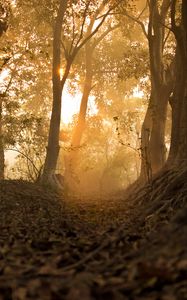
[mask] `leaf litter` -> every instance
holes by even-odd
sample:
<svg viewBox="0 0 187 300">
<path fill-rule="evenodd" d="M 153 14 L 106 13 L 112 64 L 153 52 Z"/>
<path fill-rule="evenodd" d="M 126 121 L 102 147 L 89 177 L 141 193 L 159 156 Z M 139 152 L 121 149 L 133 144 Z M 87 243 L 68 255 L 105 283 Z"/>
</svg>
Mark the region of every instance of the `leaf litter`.
<svg viewBox="0 0 187 300">
<path fill-rule="evenodd" d="M 22 181 L 0 181 L 0 300 L 18 300 L 33 299 L 56 300 L 60 299 L 71 300 L 89 300 L 96 299 L 119 300 L 123 299 L 138 300 L 143 299 L 164 300 L 187 299 L 187 175 L 186 171 L 164 171 L 153 179 L 153 183 L 142 186 L 136 183 L 128 189 L 106 199 L 81 199 L 67 198 L 59 192 L 50 191 L 39 185 Z"/>
</svg>

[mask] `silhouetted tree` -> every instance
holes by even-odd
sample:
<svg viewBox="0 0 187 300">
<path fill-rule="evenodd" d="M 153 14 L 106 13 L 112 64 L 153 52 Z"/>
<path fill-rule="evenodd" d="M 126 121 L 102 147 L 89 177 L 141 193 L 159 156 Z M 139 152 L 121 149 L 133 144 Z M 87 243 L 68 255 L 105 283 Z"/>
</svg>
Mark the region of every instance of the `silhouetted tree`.
<svg viewBox="0 0 187 300">
<path fill-rule="evenodd" d="M 175 0 L 173 0 L 171 8 L 171 28 L 173 32 L 176 39 L 177 45 L 176 53 L 177 57 L 177 65 L 175 77 L 175 83 L 173 95 L 171 99 L 172 113 L 172 125 L 171 140 L 171 144 L 168 161 L 169 166 L 175 165 L 180 166 L 186 166 L 187 160 L 187 1 L 183 0 L 181 7 L 181 11 L 178 11 L 177 6 L 178 2 Z M 180 24 L 178 24 L 179 14 L 181 19 Z"/>
<path fill-rule="evenodd" d="M 175 58 L 171 63 L 167 64 L 164 61 L 164 52 L 168 36 L 165 26 L 168 12 L 170 5 L 170 0 L 163 0 L 160 7 L 159 1 L 151 0 L 149 3 L 149 18 L 147 38 L 148 39 L 150 63 L 150 73 L 151 87 L 150 98 L 141 133 L 141 157 L 142 161 L 141 166 L 141 178 L 144 180 L 150 180 L 153 174 L 160 170 L 164 165 L 166 160 L 165 131 L 167 112 L 167 106 L 173 87 L 173 71 L 175 64 Z"/>
</svg>

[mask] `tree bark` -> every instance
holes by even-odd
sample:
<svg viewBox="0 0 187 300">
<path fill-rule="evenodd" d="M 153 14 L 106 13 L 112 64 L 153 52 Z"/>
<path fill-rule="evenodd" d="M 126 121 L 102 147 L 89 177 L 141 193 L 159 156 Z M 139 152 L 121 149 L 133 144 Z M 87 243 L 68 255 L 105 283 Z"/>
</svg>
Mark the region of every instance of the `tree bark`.
<svg viewBox="0 0 187 300">
<path fill-rule="evenodd" d="M 85 80 L 82 98 L 81 100 L 80 111 L 79 113 L 77 125 L 73 133 L 72 140 L 72 148 L 74 148 L 74 149 L 80 146 L 81 141 L 84 129 L 85 129 L 85 124 L 86 114 L 88 102 L 89 97 L 92 86 L 92 80 L 93 76 L 92 67 L 92 59 L 93 51 L 88 43 L 85 48 L 86 48 L 85 58 L 86 66 L 86 71 Z"/>
<path fill-rule="evenodd" d="M 186 167 L 187 163 L 187 1 L 183 0 L 181 13 L 182 17 L 180 26 L 176 24 L 175 20 L 176 14 L 175 10 L 176 2 L 177 1 L 173 1 L 171 11 L 172 29 L 174 33 L 177 43 L 177 54 L 178 60 L 177 67 L 175 84 L 172 103 L 172 123 L 171 146 L 168 161 L 168 166 Z"/>
<path fill-rule="evenodd" d="M 152 119 L 151 114 L 152 116 L 152 112 L 151 105 L 152 107 L 151 98 L 149 102 L 149 103 L 145 116 L 142 126 L 141 131 L 141 148 L 140 146 L 141 154 L 141 167 L 140 176 L 141 180 L 146 181 L 151 181 L 152 177 L 152 170 L 151 166 L 150 153 L 149 144 L 150 136 L 152 128 Z"/>
<path fill-rule="evenodd" d="M 80 150 L 82 137 L 85 129 L 86 121 L 86 115 L 89 97 L 92 86 L 93 71 L 92 70 L 92 61 L 93 53 L 94 49 L 93 49 L 91 44 L 87 43 L 85 46 L 85 60 L 86 68 L 85 79 L 82 97 L 81 100 L 80 109 L 78 117 L 78 120 L 73 132 L 70 152 L 65 156 L 65 175 L 66 181 L 69 187 L 73 187 L 76 184 L 77 180 L 76 175 L 77 177 L 76 170 L 77 163 L 79 151 Z"/>
<path fill-rule="evenodd" d="M 142 127 L 141 134 L 141 179 L 144 181 L 152 181 L 152 175 L 159 171 L 164 165 L 166 160 L 165 134 L 165 130 L 167 114 L 167 109 L 169 97 L 171 93 L 170 87 L 163 86 L 160 90 L 161 91 L 153 94 L 155 95 L 151 95 L 150 100 L 146 114 L 144 120 Z M 160 103 L 156 106 L 156 99 L 161 99 Z"/>
<path fill-rule="evenodd" d="M 167 0 L 162 1 L 161 11 L 159 12 L 157 0 L 151 0 L 149 5 L 150 7 L 150 12 L 147 38 L 148 38 L 150 62 L 151 86 L 151 94 L 148 107 L 142 127 L 141 136 L 141 168 L 140 179 L 143 181 L 149 181 L 152 179 L 152 175 L 162 168 L 166 160 L 165 134 L 165 130 L 167 111 L 167 107 L 170 95 L 172 91 L 172 78 L 171 73 L 172 64 L 166 69 L 164 68 L 163 55 L 165 32 L 164 24 L 170 2 Z"/>
<path fill-rule="evenodd" d="M 186 167 L 187 163 L 187 1 L 182 0 L 182 5 L 182 25 L 181 23 L 182 38 L 178 37 L 177 40 L 180 48 L 181 66 L 182 64 L 181 75 L 182 73 L 181 84 L 182 88 L 180 97 L 182 102 L 182 109 L 180 127 L 180 137 L 178 151 L 176 158 L 176 160 L 179 166 Z"/>
<path fill-rule="evenodd" d="M 4 179 L 4 175 L 5 163 L 4 150 L 3 135 L 3 131 L 2 126 L 3 128 L 2 119 L 2 104 L 3 102 L 1 96 L 0 97 L 0 180 Z"/>
<path fill-rule="evenodd" d="M 171 89 L 164 85 L 160 87 L 160 89 L 155 93 L 157 100 L 157 101 L 155 101 L 157 104 L 153 113 L 152 120 L 152 129 L 150 138 L 149 142 L 150 146 L 150 159 L 152 171 L 153 174 L 157 172 L 164 166 L 166 159 L 165 133 L 165 128 L 166 124 L 167 114 L 168 101 L 171 93 Z M 160 98 L 160 103 L 158 103 L 158 98 L 159 100 Z"/>
<path fill-rule="evenodd" d="M 183 95 L 182 97 L 183 91 L 183 76 L 181 70 L 182 68 L 180 56 L 178 49 L 177 48 L 176 54 L 176 58 L 177 62 L 176 67 L 175 81 L 173 94 L 170 100 L 170 104 L 172 111 L 172 116 L 171 137 L 171 141 L 169 153 L 166 165 L 167 168 L 174 166 L 176 157 L 178 152 L 179 143 L 180 131 L 180 125 L 182 109 L 181 110 L 182 105 L 182 101 Z"/>
<path fill-rule="evenodd" d="M 51 114 L 49 133 L 47 150 L 42 179 L 44 182 L 48 181 L 55 172 L 60 147 L 59 146 L 60 120 L 61 118 L 61 99 L 63 88 L 69 72 L 71 64 L 67 64 L 65 73 L 61 82 L 60 74 L 61 52 L 61 33 L 64 16 L 67 6 L 68 0 L 61 0 L 54 28 L 53 37 L 53 64 L 52 73 L 53 91 L 53 95 L 52 116 Z"/>
</svg>

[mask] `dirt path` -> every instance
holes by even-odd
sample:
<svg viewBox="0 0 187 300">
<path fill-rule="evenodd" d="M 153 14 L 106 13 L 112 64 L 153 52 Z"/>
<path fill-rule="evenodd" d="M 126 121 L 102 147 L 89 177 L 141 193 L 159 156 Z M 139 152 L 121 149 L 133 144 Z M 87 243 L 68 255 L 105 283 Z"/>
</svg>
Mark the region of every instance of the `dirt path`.
<svg viewBox="0 0 187 300">
<path fill-rule="evenodd" d="M 79 300 L 104 299 L 108 300 L 135 299 L 158 299 L 162 300 L 187 299 L 187 182 L 185 173 L 180 176 L 173 173 L 169 173 L 157 178 L 151 186 L 147 186 L 141 189 L 134 189 L 134 193 L 126 194 L 106 200 L 63 199 L 62 195 L 48 191 L 41 187 L 30 183 L 14 181 L 6 181 L 0 182 L 0 300 L 51 299 Z"/>
</svg>

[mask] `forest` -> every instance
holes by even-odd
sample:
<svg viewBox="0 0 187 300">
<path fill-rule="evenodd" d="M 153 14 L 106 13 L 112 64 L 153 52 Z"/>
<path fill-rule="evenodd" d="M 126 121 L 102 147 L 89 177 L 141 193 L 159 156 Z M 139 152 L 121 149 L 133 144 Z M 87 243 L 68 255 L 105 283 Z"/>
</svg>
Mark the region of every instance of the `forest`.
<svg viewBox="0 0 187 300">
<path fill-rule="evenodd" d="M 187 69 L 187 1 L 182 0 L 0 0 L 0 289 L 0 300 L 60 300 L 183 300 L 187 299 Z"/>
</svg>

